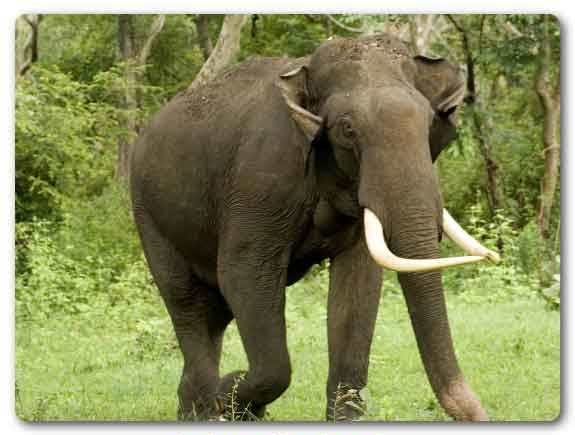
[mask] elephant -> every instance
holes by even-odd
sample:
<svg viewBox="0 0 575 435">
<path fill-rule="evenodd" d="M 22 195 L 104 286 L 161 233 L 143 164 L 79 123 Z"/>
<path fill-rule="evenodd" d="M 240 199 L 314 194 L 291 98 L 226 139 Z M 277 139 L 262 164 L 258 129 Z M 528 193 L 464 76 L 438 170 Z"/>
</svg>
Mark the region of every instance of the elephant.
<svg viewBox="0 0 575 435">
<path fill-rule="evenodd" d="M 367 385 L 369 357 L 385 268 L 397 271 L 422 361 L 433 392 L 448 415 L 457 420 L 488 420 L 487 413 L 463 376 L 454 353 L 441 278 L 442 268 L 488 259 L 497 262 L 500 256 L 474 240 L 444 209 L 434 162 L 456 135 L 456 110 L 465 97 L 465 76 L 459 67 L 444 59 L 433 59 L 413 54 L 405 43 L 391 34 L 329 38 L 306 58 L 255 57 L 230 67 L 196 90 L 180 92 L 153 116 L 134 143 L 129 178 L 133 215 L 148 265 L 169 314 L 184 359 L 178 391 L 178 418 L 184 420 L 260 419 L 267 407 L 289 387 L 292 374 L 286 338 L 285 288 L 302 278 L 311 267 L 329 258 L 329 278 L 327 328 L 329 358 L 326 415 L 327 420 L 360 420 L 365 405 L 359 392 Z M 248 359 L 248 368 L 219 376 L 223 332 L 234 318 Z M 439 245 L 444 233 L 469 255 L 440 259 Z M 351 398 L 337 407 L 336 395 Z"/>
</svg>

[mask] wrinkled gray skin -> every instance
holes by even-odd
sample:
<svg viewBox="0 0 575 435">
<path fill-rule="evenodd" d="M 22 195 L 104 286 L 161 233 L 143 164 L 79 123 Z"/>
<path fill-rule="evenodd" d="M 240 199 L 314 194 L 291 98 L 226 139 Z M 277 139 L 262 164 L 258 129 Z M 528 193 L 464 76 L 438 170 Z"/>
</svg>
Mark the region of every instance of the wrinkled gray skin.
<svg viewBox="0 0 575 435">
<path fill-rule="evenodd" d="M 463 97 L 464 81 L 458 69 L 446 61 L 412 57 L 403 43 L 387 34 L 353 39 L 334 39 L 326 42 L 307 58 L 252 59 L 233 68 L 193 93 L 181 93 L 159 112 L 136 142 L 131 174 L 133 211 L 148 263 L 169 312 L 185 360 L 178 393 L 180 419 L 205 419 L 230 418 L 229 395 L 234 388 L 236 417 L 262 417 L 266 405 L 282 395 L 291 380 L 284 311 L 285 287 L 301 278 L 310 267 L 326 258 L 331 259 L 328 314 L 329 375 L 327 381 L 327 419 L 358 419 L 358 406 L 334 405 L 335 389 L 359 391 L 366 386 L 369 354 L 383 274 L 367 252 L 363 234 L 362 207 L 369 207 L 381 220 L 388 245 L 396 255 L 411 258 L 437 258 L 441 234 L 442 200 L 432 162 L 455 134 L 452 113 Z M 450 416 L 464 420 L 487 419 L 486 413 L 462 376 L 454 354 L 446 312 L 440 272 L 399 274 L 424 366 L 435 395 Z M 219 375 L 219 365 L 224 329 L 235 317 L 249 361 L 248 371 Z M 316 125 L 292 108 L 300 107 L 322 118 Z M 363 400 L 352 391 L 348 396 L 361 408 Z"/>
</svg>

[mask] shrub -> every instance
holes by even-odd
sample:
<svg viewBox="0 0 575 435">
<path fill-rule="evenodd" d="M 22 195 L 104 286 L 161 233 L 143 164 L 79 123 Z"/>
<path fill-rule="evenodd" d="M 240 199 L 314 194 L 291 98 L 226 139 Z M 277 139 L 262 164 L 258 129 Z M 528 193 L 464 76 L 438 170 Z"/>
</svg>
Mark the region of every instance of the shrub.
<svg viewBox="0 0 575 435">
<path fill-rule="evenodd" d="M 85 197 L 99 194 L 111 178 L 115 153 L 110 151 L 117 148 L 115 139 L 118 129 L 116 110 L 113 106 L 103 102 L 92 102 L 89 98 L 90 86 L 74 81 L 56 69 L 36 67 L 32 78 L 17 80 L 16 97 L 16 128 L 15 132 L 16 148 L 16 221 L 30 220 L 34 216 L 43 219 L 57 217 L 62 200 L 67 197 Z"/>
<path fill-rule="evenodd" d="M 553 261 L 546 260 L 548 254 L 539 237 L 534 223 L 530 223 L 519 232 L 513 228 L 513 221 L 501 211 L 497 213 L 492 221 L 488 222 L 482 218 L 483 212 L 478 205 L 470 207 L 469 219 L 465 229 L 486 246 L 496 250 L 501 246 L 501 263 L 494 265 L 484 261 L 472 267 L 447 269 L 444 273 L 444 279 L 447 288 L 451 289 L 460 296 L 462 300 L 472 303 L 491 303 L 512 301 L 518 298 L 531 299 L 541 297 L 552 307 L 559 304 L 559 284 L 558 265 Z M 455 248 L 451 242 L 444 249 L 444 255 L 460 255 L 460 252 L 455 253 Z"/>
<path fill-rule="evenodd" d="M 126 192 L 119 186 L 107 188 L 102 195 L 89 201 L 66 202 L 62 214 L 62 222 L 57 225 L 41 220 L 17 224 L 17 269 L 16 292 L 17 316 L 36 317 L 45 317 L 55 313 L 79 313 L 101 303 L 115 305 L 121 301 L 128 303 L 151 291 L 153 287 L 142 254 L 128 206 Z"/>
</svg>

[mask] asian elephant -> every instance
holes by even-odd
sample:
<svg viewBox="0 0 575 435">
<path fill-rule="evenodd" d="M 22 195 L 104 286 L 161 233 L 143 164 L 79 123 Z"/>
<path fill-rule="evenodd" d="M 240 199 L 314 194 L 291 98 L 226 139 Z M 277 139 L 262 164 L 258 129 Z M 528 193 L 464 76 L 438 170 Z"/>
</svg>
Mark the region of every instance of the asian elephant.
<svg viewBox="0 0 575 435">
<path fill-rule="evenodd" d="M 230 418 L 230 395 L 233 389 L 235 416 L 262 417 L 266 406 L 287 390 L 291 377 L 284 311 L 286 287 L 300 279 L 311 266 L 329 257 L 328 333 L 329 363 L 326 415 L 328 419 L 357 419 L 364 403 L 357 392 L 366 387 L 369 355 L 382 282 L 382 266 L 397 271 L 427 376 L 439 403 L 451 417 L 461 420 L 487 420 L 487 414 L 461 373 L 454 353 L 444 299 L 440 268 L 489 258 L 497 262 L 498 255 L 476 242 L 445 212 L 433 162 L 455 135 L 454 112 L 464 97 L 465 79 L 459 69 L 445 60 L 413 56 L 405 44 L 389 34 L 329 39 L 306 58 L 254 58 L 226 70 L 209 83 L 192 92 L 181 92 L 156 114 L 137 139 L 131 159 L 130 184 L 134 217 L 149 267 L 167 308 L 185 361 L 178 390 L 180 419 L 216 420 Z M 234 317 L 248 358 L 249 369 L 220 376 L 219 367 L 224 329 Z M 471 256 L 439 259 L 439 244 L 444 232 Z M 337 390 L 346 392 L 356 406 L 334 406 Z"/>
</svg>

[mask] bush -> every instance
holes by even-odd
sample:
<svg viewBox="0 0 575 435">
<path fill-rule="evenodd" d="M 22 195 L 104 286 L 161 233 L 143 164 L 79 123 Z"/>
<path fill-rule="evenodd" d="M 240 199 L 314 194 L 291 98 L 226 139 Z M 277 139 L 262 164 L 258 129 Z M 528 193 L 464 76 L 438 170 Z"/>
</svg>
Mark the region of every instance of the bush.
<svg viewBox="0 0 575 435">
<path fill-rule="evenodd" d="M 16 97 L 16 128 L 15 132 L 16 148 L 16 222 L 30 220 L 34 216 L 42 219 L 59 217 L 58 212 L 65 197 L 86 197 L 99 194 L 109 181 L 113 172 L 113 162 L 117 145 L 116 136 L 119 130 L 116 109 L 107 103 L 90 101 L 91 86 L 76 82 L 57 70 L 35 67 L 31 79 L 17 80 Z"/>
<path fill-rule="evenodd" d="M 16 224 L 17 254 L 16 309 L 17 317 L 46 317 L 55 313 L 79 313 L 100 304 L 114 305 L 120 302 L 129 303 L 154 291 L 128 207 L 126 192 L 120 187 L 109 187 L 102 195 L 89 201 L 66 202 L 62 214 L 62 222 L 57 225 L 41 220 Z"/>
<path fill-rule="evenodd" d="M 26 265 L 27 273 L 17 276 L 16 285 L 16 317 L 39 317 L 43 318 L 58 312 L 77 313 L 88 309 L 98 295 L 100 284 L 110 279 L 111 271 L 102 264 L 100 258 L 86 258 L 83 262 L 76 261 L 59 248 L 51 237 L 51 225 L 44 221 L 35 221 L 31 224 L 19 224 L 20 237 L 26 245 Z M 22 238 L 23 234 L 28 236 L 27 240 Z M 20 229 L 25 225 L 32 228 Z"/>
<path fill-rule="evenodd" d="M 497 250 L 499 245 L 502 259 L 501 263 L 494 265 L 484 261 L 472 267 L 447 269 L 444 273 L 445 288 L 452 289 L 464 301 L 472 303 L 487 303 L 510 302 L 518 298 L 533 299 L 542 297 L 551 308 L 559 306 L 559 294 L 558 255 L 554 261 L 547 260 L 548 254 L 539 237 L 534 223 L 530 223 L 519 232 L 513 228 L 513 221 L 499 210 L 491 223 L 485 220 L 480 205 L 470 207 L 466 230 L 487 247 Z M 461 255 L 450 241 L 444 249 L 444 255 Z"/>
</svg>

